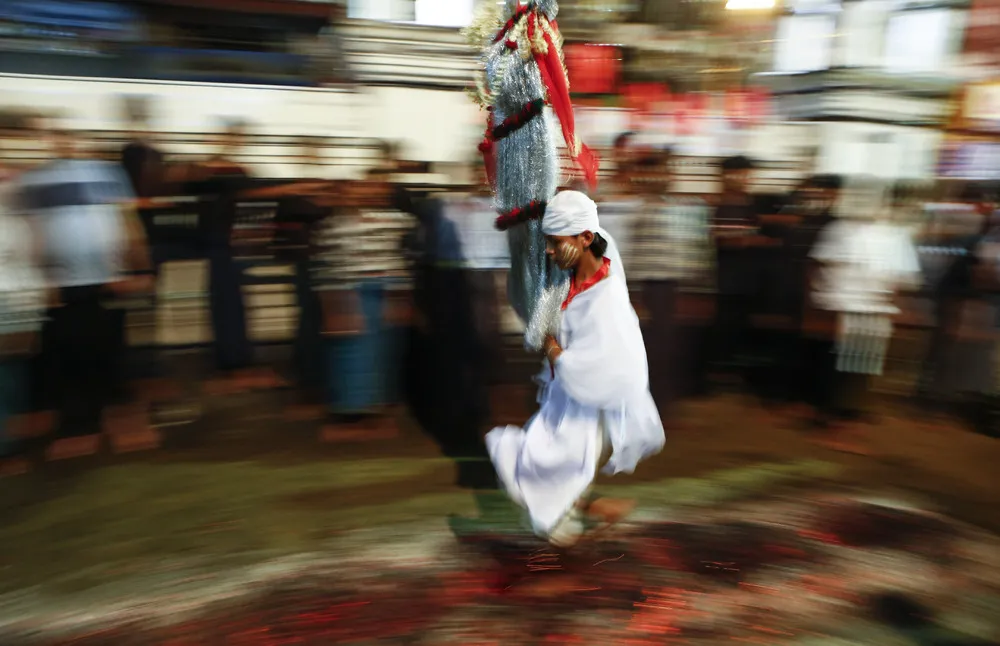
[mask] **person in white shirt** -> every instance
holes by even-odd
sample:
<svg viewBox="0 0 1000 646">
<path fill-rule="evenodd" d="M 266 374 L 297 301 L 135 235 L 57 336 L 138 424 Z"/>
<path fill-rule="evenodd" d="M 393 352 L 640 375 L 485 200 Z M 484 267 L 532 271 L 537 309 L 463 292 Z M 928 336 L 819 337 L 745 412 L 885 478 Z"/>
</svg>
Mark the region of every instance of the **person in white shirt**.
<svg viewBox="0 0 1000 646">
<path fill-rule="evenodd" d="M 511 426 L 496 428 L 487 435 L 487 447 L 502 484 L 513 500 L 526 509 L 534 531 L 557 547 L 570 547 L 583 536 L 587 520 L 611 525 L 632 509 L 629 501 L 589 500 L 589 491 L 599 468 L 610 474 L 633 471 L 641 460 L 660 451 L 665 441 L 663 427 L 650 391 L 646 353 L 637 316 L 631 305 L 618 250 L 600 227 L 596 204 L 580 192 L 563 191 L 549 202 L 542 223 L 549 257 L 563 269 L 572 272 L 557 324 L 544 344 L 546 364 L 538 378 L 540 409 L 524 428 Z"/>
<path fill-rule="evenodd" d="M 36 349 L 44 313 L 46 289 L 43 277 L 38 265 L 38 241 L 27 220 L 15 211 L 11 193 L 15 180 L 15 172 L 0 165 L 0 457 L 15 453 L 16 443 L 11 432 L 15 419 L 28 412 L 28 380 L 27 357 Z"/>
<path fill-rule="evenodd" d="M 151 276 L 128 277 L 128 270 L 148 271 L 148 255 L 141 226 L 131 210 L 133 198 L 127 177 L 117 165 L 81 157 L 76 134 L 45 123 L 38 132 L 50 146 L 54 159 L 19 176 L 16 200 L 40 235 L 46 280 L 58 293 L 57 306 L 50 308 L 43 334 L 46 340 L 42 353 L 47 399 L 60 416 L 59 433 L 66 437 L 94 437 L 101 430 L 103 413 L 111 398 L 110 385 L 116 378 L 114 320 L 105 304 L 111 296 L 151 289 Z"/>
<path fill-rule="evenodd" d="M 890 221 L 886 198 L 886 187 L 872 179 L 856 179 L 844 194 L 838 209 L 838 217 L 825 227 L 809 256 L 818 264 L 812 278 L 812 305 L 835 315 L 835 324 L 832 351 L 836 358 L 835 371 L 829 382 L 832 398 L 833 431 L 838 432 L 832 441 L 834 448 L 863 453 L 863 447 L 847 438 L 858 428 L 853 424 L 863 420 L 870 378 L 882 374 L 888 348 L 893 332 L 893 317 L 901 313 L 895 302 L 895 295 L 902 288 L 919 286 L 921 269 L 910 231 Z"/>
</svg>

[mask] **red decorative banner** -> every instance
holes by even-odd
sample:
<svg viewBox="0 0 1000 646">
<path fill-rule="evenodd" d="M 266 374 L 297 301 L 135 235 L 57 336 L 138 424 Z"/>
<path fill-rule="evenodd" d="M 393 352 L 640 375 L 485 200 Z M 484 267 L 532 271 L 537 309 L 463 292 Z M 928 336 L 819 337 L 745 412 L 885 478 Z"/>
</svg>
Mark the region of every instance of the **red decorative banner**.
<svg viewBox="0 0 1000 646">
<path fill-rule="evenodd" d="M 679 97 L 674 103 L 676 135 L 681 136 L 688 136 L 696 134 L 708 108 L 708 95 L 693 93 Z"/>
<path fill-rule="evenodd" d="M 621 74 L 621 53 L 619 47 L 587 44 L 574 44 L 563 47 L 566 64 L 572 81 L 571 88 L 573 94 L 612 94 L 617 92 Z"/>
<path fill-rule="evenodd" d="M 746 126 L 760 123 L 767 117 L 769 110 L 769 94 L 764 88 L 742 88 L 727 91 L 724 98 L 724 109 L 727 120 L 732 124 L 739 126 Z"/>
</svg>

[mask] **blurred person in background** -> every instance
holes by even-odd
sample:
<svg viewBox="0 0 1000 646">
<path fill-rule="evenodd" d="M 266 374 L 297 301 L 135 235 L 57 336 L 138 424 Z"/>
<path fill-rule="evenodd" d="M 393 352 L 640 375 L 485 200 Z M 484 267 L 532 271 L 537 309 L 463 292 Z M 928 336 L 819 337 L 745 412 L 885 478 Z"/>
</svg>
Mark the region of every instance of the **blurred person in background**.
<svg viewBox="0 0 1000 646">
<path fill-rule="evenodd" d="M 47 293 L 45 282 L 39 265 L 41 248 L 39 237 L 32 229 L 31 221 L 17 212 L 17 204 L 13 194 L 19 173 L 7 157 L 6 142 L 23 137 L 24 119 L 22 115 L 0 115 L 0 221 L 0 458 L 8 458 L 20 451 L 19 437 L 26 429 L 30 409 L 29 392 L 29 366 L 28 357 L 37 352 Z"/>
<path fill-rule="evenodd" d="M 304 47 L 305 52 L 310 56 L 315 78 L 322 84 L 355 83 L 356 77 L 346 52 L 343 41 L 344 37 L 343 26 L 347 16 L 347 0 L 334 0 L 330 5 L 330 14 L 327 25 L 319 32 L 314 41 Z"/>
<path fill-rule="evenodd" d="M 499 383 L 503 344 L 498 304 L 499 298 L 498 281 L 503 278 L 510 263 L 510 254 L 507 237 L 495 228 L 496 212 L 482 157 L 477 154 L 469 167 L 471 176 L 468 190 L 449 193 L 443 199 L 443 216 L 455 227 L 462 260 L 455 260 L 454 269 L 464 269 L 464 280 L 468 285 L 475 340 L 482 362 L 478 367 L 482 375 L 481 379 L 486 385 Z"/>
<path fill-rule="evenodd" d="M 770 241 L 760 235 L 760 217 L 757 200 L 749 191 L 754 165 L 746 156 L 734 156 L 724 160 L 720 165 L 722 187 L 712 220 L 713 234 L 716 247 L 716 268 L 717 272 L 716 345 L 717 367 L 724 374 L 742 376 L 747 349 L 751 334 L 751 317 L 760 277 L 757 249 Z"/>
<path fill-rule="evenodd" d="M 636 217 L 643 205 L 634 174 L 639 159 L 649 155 L 655 155 L 655 151 L 647 148 L 638 148 L 634 146 L 634 133 L 626 132 L 615 138 L 611 152 L 614 171 L 610 181 L 601 183 L 596 193 L 591 191 L 582 177 L 570 187 L 589 195 L 600 204 L 602 225 L 623 249 L 627 249 L 633 238 L 631 231 Z M 647 315 L 642 309 L 641 302 L 636 302 L 641 319 Z"/>
<path fill-rule="evenodd" d="M 317 234 L 318 260 L 317 273 L 326 339 L 324 354 L 328 376 L 328 405 L 332 422 L 323 432 L 327 440 L 334 440 L 341 434 L 357 434 L 374 438 L 380 431 L 393 432 L 385 409 L 397 396 L 402 364 L 401 331 L 408 326 L 411 309 L 412 275 L 402 241 L 413 226 L 411 216 L 393 207 L 394 188 L 382 176 L 346 185 L 342 205 L 321 224 Z"/>
<path fill-rule="evenodd" d="M 789 237 L 799 221 L 798 217 L 785 211 L 790 196 L 783 194 L 763 194 L 757 196 L 761 240 L 756 249 L 755 269 L 759 272 L 754 296 L 751 320 L 753 344 L 750 353 L 750 388 L 765 407 L 780 414 L 783 407 L 791 402 L 790 383 L 794 370 L 795 358 L 798 352 L 798 320 L 789 288 L 789 267 L 791 263 Z"/>
<path fill-rule="evenodd" d="M 885 187 L 880 181 L 859 177 L 843 196 L 838 209 L 838 217 L 823 229 L 810 255 L 816 263 L 811 281 L 813 306 L 826 313 L 831 324 L 826 325 L 829 359 L 823 368 L 827 373 L 823 403 L 817 418 L 829 431 L 823 442 L 838 450 L 867 453 L 863 432 L 864 426 L 870 419 L 869 401 L 872 376 L 881 376 L 893 330 L 893 318 L 901 313 L 894 299 L 899 289 L 918 286 L 921 279 L 920 266 L 909 230 L 893 223 Z"/>
<path fill-rule="evenodd" d="M 813 261 L 809 258 L 822 231 L 834 221 L 843 181 L 839 175 L 825 174 L 811 177 L 796 191 L 787 210 L 796 219 L 787 234 L 786 245 L 788 263 L 784 269 L 783 288 L 787 297 L 787 309 L 794 318 L 793 328 L 796 334 L 795 360 L 789 369 L 790 395 L 794 400 L 817 409 L 822 408 L 821 397 L 827 389 L 822 385 L 829 372 L 823 367 L 829 362 L 830 348 L 828 340 L 830 334 L 825 330 L 813 330 L 806 327 L 805 313 L 808 307 L 811 290 L 809 282 Z"/>
<path fill-rule="evenodd" d="M 44 381 L 54 409 L 59 413 L 59 432 L 63 437 L 94 436 L 101 431 L 102 414 L 112 394 L 110 388 L 115 378 L 116 340 L 113 319 L 106 306 L 108 298 L 152 291 L 149 257 L 142 228 L 132 209 L 133 198 L 128 179 L 116 165 L 81 157 L 79 136 L 48 120 L 38 129 L 52 156 L 48 162 L 22 176 L 19 183 L 19 202 L 37 223 L 42 236 L 44 265 L 48 281 L 59 290 L 56 305 L 50 308 L 42 339 Z M 69 451 L 91 452 L 97 448 L 93 439 Z"/>
<path fill-rule="evenodd" d="M 411 248 L 416 261 L 415 300 L 419 325 L 414 338 L 409 366 L 410 400 L 421 424 L 440 445 L 444 454 L 450 458 L 485 457 L 486 452 L 480 432 L 489 419 L 489 389 L 488 353 L 475 314 L 475 289 L 469 268 L 469 251 L 475 256 L 477 251 L 464 247 L 459 219 L 477 217 L 474 213 L 458 211 L 465 208 L 446 199 L 433 198 L 407 199 L 407 210 L 416 217 L 417 226 Z M 477 488 L 495 486 L 495 478 L 491 471 L 478 468 L 482 463 L 459 461 L 459 483 Z M 483 208 L 486 204 L 480 203 L 469 208 Z"/>
<path fill-rule="evenodd" d="M 166 179 L 166 169 L 164 156 L 151 139 L 149 107 L 146 101 L 140 97 L 123 97 L 122 102 L 123 115 L 127 131 L 127 142 L 121 151 L 121 164 L 129 178 L 134 194 L 141 199 L 162 195 Z"/>
<path fill-rule="evenodd" d="M 295 272 L 294 277 L 297 304 L 299 308 L 298 327 L 293 347 L 294 379 L 298 387 L 299 405 L 293 410 L 293 417 L 313 417 L 315 409 L 322 404 L 326 395 L 326 363 L 323 356 L 322 329 L 322 308 L 315 282 L 317 263 L 314 255 L 317 250 L 315 237 L 322 222 L 331 215 L 337 197 L 332 186 L 322 181 L 321 141 L 305 137 L 301 142 L 301 179 L 308 184 L 297 184 L 290 187 L 290 193 L 284 193 L 280 199 L 276 215 L 276 227 L 274 247 L 276 260 L 292 263 Z"/>
<path fill-rule="evenodd" d="M 611 160 L 614 166 L 616 180 L 620 183 L 627 184 L 627 173 L 631 163 L 634 159 L 634 147 L 635 133 L 630 131 L 619 134 L 613 141 L 612 148 Z"/>
<path fill-rule="evenodd" d="M 977 425 L 984 399 L 994 393 L 996 380 L 995 335 L 998 318 L 997 285 L 994 272 L 997 260 L 994 256 L 998 234 L 995 217 L 997 199 L 993 188 L 988 183 L 969 183 L 962 190 L 959 205 L 964 208 L 952 216 L 953 224 L 943 227 L 943 234 L 931 248 L 947 255 L 946 267 L 931 291 L 937 324 L 933 332 L 925 361 L 921 394 L 930 400 L 951 409 L 965 420 Z"/>
<path fill-rule="evenodd" d="M 236 210 L 240 192 L 247 188 L 251 175 L 239 160 L 246 145 L 247 125 L 237 119 L 224 122 L 222 131 L 217 137 L 216 151 L 203 163 L 201 177 L 185 185 L 185 193 L 200 196 L 199 233 L 204 254 L 209 264 L 209 300 L 216 365 L 222 377 L 209 383 L 212 390 L 221 394 L 269 387 L 266 376 L 262 371 L 255 370 L 253 347 L 248 335 L 246 307 L 243 289 L 243 269 L 236 258 L 233 245 Z"/>
<path fill-rule="evenodd" d="M 638 300 L 647 316 L 643 332 L 648 353 L 650 388 L 661 415 L 668 423 L 674 412 L 674 404 L 679 396 L 693 394 L 699 341 L 692 336 L 690 326 L 685 325 L 685 315 L 696 315 L 696 308 L 682 314 L 682 309 L 691 302 L 691 290 L 708 286 L 712 265 L 709 226 L 710 209 L 703 200 L 674 192 L 671 150 L 648 152 L 634 163 L 630 175 L 642 203 L 633 222 L 628 268 L 632 284 L 637 286 L 641 294 Z"/>
</svg>

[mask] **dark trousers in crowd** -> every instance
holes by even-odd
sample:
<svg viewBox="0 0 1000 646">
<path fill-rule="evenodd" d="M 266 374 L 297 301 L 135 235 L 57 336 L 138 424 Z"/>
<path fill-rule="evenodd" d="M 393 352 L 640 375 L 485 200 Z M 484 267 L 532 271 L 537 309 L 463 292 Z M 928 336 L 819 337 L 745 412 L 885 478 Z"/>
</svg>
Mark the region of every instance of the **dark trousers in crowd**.
<svg viewBox="0 0 1000 646">
<path fill-rule="evenodd" d="M 642 282 L 642 299 L 649 317 L 644 327 L 644 337 L 648 358 L 650 389 L 662 418 L 667 419 L 672 415 L 675 403 L 684 388 L 681 383 L 689 367 L 688 362 L 681 360 L 681 351 L 679 334 L 682 330 L 678 324 L 678 308 L 680 295 L 679 282 L 672 280 L 648 280 Z"/>
<path fill-rule="evenodd" d="M 870 381 L 869 375 L 838 371 L 837 366 L 837 357 L 835 344 L 833 340 L 807 338 L 802 341 L 802 358 L 800 376 L 805 400 L 815 409 L 817 421 L 822 424 L 840 421 L 853 421 L 862 418 L 866 412 L 865 404 L 869 393 Z"/>
<path fill-rule="evenodd" d="M 322 311 L 319 295 L 313 287 L 311 274 L 312 262 L 303 258 L 295 264 L 295 287 L 299 312 L 298 327 L 293 349 L 293 362 L 296 381 L 304 396 L 311 398 L 320 398 L 326 383 L 322 336 Z"/>
<path fill-rule="evenodd" d="M 229 247 L 214 246 L 207 249 L 207 258 L 209 262 L 209 300 L 217 366 L 221 370 L 229 371 L 247 368 L 252 364 L 253 350 L 248 335 L 245 304 L 242 289 L 242 272 Z"/>
<path fill-rule="evenodd" d="M 714 334 L 716 368 L 728 372 L 742 372 L 746 362 L 748 346 L 751 334 L 751 317 L 754 306 L 753 296 L 740 293 L 720 293 L 717 298 L 716 320 Z"/>
<path fill-rule="evenodd" d="M 105 297 L 103 286 L 64 288 L 61 292 L 62 306 L 51 309 L 42 334 L 42 360 L 47 399 L 51 402 L 51 408 L 59 414 L 59 433 L 65 436 L 94 434 L 100 432 L 102 413 L 111 395 L 110 387 L 115 373 L 115 331 L 112 317 L 102 302 Z"/>
<path fill-rule="evenodd" d="M 16 416 L 28 411 L 28 363 L 23 357 L 0 357 L 0 458 L 15 450 L 16 443 L 9 433 L 11 423 Z"/>
<path fill-rule="evenodd" d="M 127 400 L 128 365 L 127 320 L 126 311 L 120 308 L 108 309 L 111 362 L 111 368 L 109 390 L 112 397 L 119 402 Z"/>
<path fill-rule="evenodd" d="M 426 325 L 414 335 L 410 350 L 408 385 L 410 400 L 421 423 L 438 442 L 446 455 L 454 457 L 469 456 L 486 457 L 485 447 L 480 434 L 481 428 L 489 418 L 488 386 L 484 370 L 484 350 L 476 334 L 468 272 L 462 269 L 442 268 L 422 268 L 418 283 L 418 298 Z"/>
<path fill-rule="evenodd" d="M 329 379 L 327 383 L 327 400 L 330 411 L 341 421 L 352 422 L 374 414 L 386 403 L 386 386 L 387 348 L 385 342 L 384 313 L 386 289 L 382 282 L 376 279 L 362 282 L 356 289 L 364 328 L 356 334 L 333 337 L 325 341 L 324 348 Z"/>
<path fill-rule="evenodd" d="M 210 244 L 203 247 L 192 244 L 171 243 L 155 244 L 151 248 L 153 262 L 158 276 L 166 262 L 190 260 L 207 260 L 209 272 L 208 288 L 210 319 L 214 339 L 213 346 L 217 367 L 222 370 L 236 370 L 249 367 L 252 363 L 253 349 L 247 331 L 245 302 L 242 289 L 242 269 L 234 257 L 230 248 L 223 243 Z"/>
<path fill-rule="evenodd" d="M 751 337 L 754 348 L 750 378 L 752 391 L 766 404 L 783 404 L 803 400 L 805 393 L 800 380 L 801 366 L 801 340 L 797 329 L 786 329 L 785 319 L 770 319 L 760 328 L 753 330 Z"/>
<path fill-rule="evenodd" d="M 503 340 L 500 327 L 496 277 L 494 271 L 482 270 L 466 272 L 471 294 L 471 306 L 477 344 L 480 349 L 482 360 L 480 367 L 484 381 L 489 385 L 494 385 L 500 382 L 503 362 Z"/>
</svg>

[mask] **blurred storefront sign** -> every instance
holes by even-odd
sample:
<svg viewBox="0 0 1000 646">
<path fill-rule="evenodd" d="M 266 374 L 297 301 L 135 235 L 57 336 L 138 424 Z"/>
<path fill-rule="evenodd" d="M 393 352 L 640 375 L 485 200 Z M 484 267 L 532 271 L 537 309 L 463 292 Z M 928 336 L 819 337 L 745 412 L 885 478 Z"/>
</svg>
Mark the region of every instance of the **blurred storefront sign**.
<svg viewBox="0 0 1000 646">
<path fill-rule="evenodd" d="M 764 88 L 746 88 L 720 92 L 673 93 L 664 85 L 655 82 L 623 85 L 621 114 L 614 123 L 637 133 L 637 144 L 645 146 L 674 145 L 687 154 L 698 155 L 727 154 L 733 150 L 740 150 L 744 139 L 743 133 L 748 133 L 765 122 L 770 114 L 770 95 Z"/>
<path fill-rule="evenodd" d="M 770 100 L 768 92 L 763 88 L 750 88 L 729 90 L 725 94 L 724 112 L 727 119 L 733 127 L 744 128 L 761 123 L 770 114 Z"/>
<path fill-rule="evenodd" d="M 1000 134 L 1000 81 L 977 84 L 971 85 L 966 89 L 962 109 L 962 129 L 979 132 Z"/>
<path fill-rule="evenodd" d="M 960 138 L 948 140 L 940 154 L 939 174 L 944 177 L 955 179 L 978 181 L 1000 180 L 1000 142 L 991 142 Z"/>
<path fill-rule="evenodd" d="M 617 91 L 621 77 L 622 54 L 619 47 L 607 45 L 583 44 L 565 45 L 564 52 L 567 68 L 570 72 L 571 90 L 574 94 L 612 94 Z"/>
</svg>

